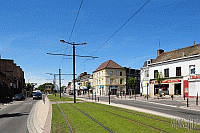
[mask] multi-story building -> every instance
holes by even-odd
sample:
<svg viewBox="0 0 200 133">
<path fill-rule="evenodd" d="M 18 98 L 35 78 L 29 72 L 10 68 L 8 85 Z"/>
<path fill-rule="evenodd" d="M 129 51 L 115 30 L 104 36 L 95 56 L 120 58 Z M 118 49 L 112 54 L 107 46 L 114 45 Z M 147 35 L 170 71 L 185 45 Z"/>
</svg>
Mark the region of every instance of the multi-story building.
<svg viewBox="0 0 200 133">
<path fill-rule="evenodd" d="M 96 90 L 94 90 L 97 95 L 108 95 L 110 89 L 112 95 L 114 95 L 120 92 L 121 91 L 126 91 L 126 85 L 125 87 L 126 79 L 126 69 L 119 65 L 113 61 L 112 60 L 108 60 L 100 65 L 94 72 L 93 70 L 93 85 L 95 89 Z"/>
<path fill-rule="evenodd" d="M 147 83 L 148 85 L 150 80 L 149 75 L 149 65 L 152 63 L 153 59 L 147 59 L 149 60 L 145 61 L 143 66 L 140 70 L 140 93 L 143 94 L 147 95 L 147 89 L 148 91 L 148 95 L 149 93 L 149 89 L 147 87 Z"/>
<path fill-rule="evenodd" d="M 157 57 L 156 59 L 152 61 L 152 63 L 148 65 L 149 69 L 150 93 L 152 95 L 154 95 L 164 91 L 165 94 L 174 95 L 178 94 L 176 95 L 196 96 L 198 91 L 199 95 L 200 93 L 200 87 L 199 89 L 200 83 L 200 44 L 195 45 L 197 44 L 194 43 L 194 45 L 176 50 L 171 51 L 167 52 L 163 52 L 165 51 L 160 49 L 157 52 Z M 158 72 L 162 74 L 164 79 L 161 84 L 162 85 L 159 85 L 156 79 L 157 75 Z"/>
<path fill-rule="evenodd" d="M 4 82 L 5 82 L 8 88 L 12 87 L 14 92 L 14 94 L 19 93 L 21 93 L 23 88 L 24 88 L 25 84 L 24 73 L 20 67 L 15 64 L 13 60 L 5 59 L 0 59 L 0 70 L 1 74 L 0 76 L 1 76 L 0 80 L 1 78 L 1 83 Z"/>
<path fill-rule="evenodd" d="M 126 94 L 131 93 L 129 94 L 134 94 L 134 90 L 136 94 L 140 94 L 140 70 L 136 69 L 132 69 L 130 68 L 124 67 L 126 71 L 126 80 L 127 82 L 129 78 L 132 77 L 136 80 L 135 81 L 133 88 L 130 88 L 126 83 L 126 92 L 125 90 Z"/>
</svg>

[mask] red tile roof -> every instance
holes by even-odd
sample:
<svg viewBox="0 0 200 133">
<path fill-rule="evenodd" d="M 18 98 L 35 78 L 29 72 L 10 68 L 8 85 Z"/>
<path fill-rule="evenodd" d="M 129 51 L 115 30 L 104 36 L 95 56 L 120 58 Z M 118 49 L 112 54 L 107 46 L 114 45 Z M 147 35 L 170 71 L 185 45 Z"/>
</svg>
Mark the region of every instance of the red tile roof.
<svg viewBox="0 0 200 133">
<path fill-rule="evenodd" d="M 92 72 L 94 72 L 104 69 L 124 69 L 124 68 L 113 61 L 111 60 L 109 60 L 103 63 L 94 71 Z"/>
<path fill-rule="evenodd" d="M 152 61 L 152 63 L 160 62 L 169 60 L 183 57 L 183 52 L 185 52 L 185 57 L 194 55 L 199 54 L 200 54 L 200 44 L 195 44 L 197 45 L 194 45 L 187 47 L 176 50 L 166 52 L 162 53 L 162 54 Z"/>
</svg>

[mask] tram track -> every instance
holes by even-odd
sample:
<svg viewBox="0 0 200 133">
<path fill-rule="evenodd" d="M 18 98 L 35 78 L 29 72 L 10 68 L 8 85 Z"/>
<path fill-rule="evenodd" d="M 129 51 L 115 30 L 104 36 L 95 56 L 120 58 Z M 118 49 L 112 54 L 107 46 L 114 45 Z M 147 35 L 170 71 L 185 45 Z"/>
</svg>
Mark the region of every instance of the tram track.
<svg viewBox="0 0 200 133">
<path fill-rule="evenodd" d="M 89 106 L 97 109 L 108 113 L 114 115 L 128 120 L 141 125 L 148 127 L 153 129 L 164 133 L 169 133 L 167 131 L 160 129 L 154 127 L 140 122 L 134 120 L 120 115 L 114 113 L 100 108 L 90 105 L 87 104 L 86 106 Z"/>
</svg>

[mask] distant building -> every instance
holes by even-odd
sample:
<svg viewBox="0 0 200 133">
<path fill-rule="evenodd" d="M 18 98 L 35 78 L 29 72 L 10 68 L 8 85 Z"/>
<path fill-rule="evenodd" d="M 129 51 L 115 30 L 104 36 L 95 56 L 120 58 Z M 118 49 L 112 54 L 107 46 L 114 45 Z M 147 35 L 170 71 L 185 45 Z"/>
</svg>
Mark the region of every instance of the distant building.
<svg viewBox="0 0 200 133">
<path fill-rule="evenodd" d="M 134 93 L 138 94 L 140 94 L 140 70 L 136 69 L 132 69 L 130 68 L 124 67 L 126 71 L 126 80 L 127 82 L 129 78 L 132 77 L 135 79 L 135 83 L 133 87 L 134 88 L 130 88 L 127 84 L 126 82 L 126 91 L 128 95 L 131 91 L 131 95 L 132 93 L 133 95 L 135 90 L 136 92 Z"/>
<path fill-rule="evenodd" d="M 108 95 L 110 88 L 111 94 L 111 95 L 115 95 L 116 94 L 121 92 L 119 91 L 126 91 L 126 85 L 125 87 L 126 79 L 126 72 L 125 68 L 124 68 L 113 61 L 112 60 L 108 60 L 100 65 L 94 72 L 93 70 L 93 85 L 95 89 L 94 91 L 95 91 L 97 95 Z"/>
</svg>

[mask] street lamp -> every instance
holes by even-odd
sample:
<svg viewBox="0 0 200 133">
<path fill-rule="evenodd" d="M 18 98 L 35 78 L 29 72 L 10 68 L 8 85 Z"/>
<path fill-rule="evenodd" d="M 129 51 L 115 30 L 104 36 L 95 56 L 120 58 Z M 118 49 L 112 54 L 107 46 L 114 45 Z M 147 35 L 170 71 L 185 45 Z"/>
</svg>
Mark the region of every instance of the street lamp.
<svg viewBox="0 0 200 133">
<path fill-rule="evenodd" d="M 74 103 L 76 103 L 76 99 L 75 86 L 75 45 L 85 45 L 86 43 L 75 44 L 73 41 L 73 43 L 67 42 L 63 40 L 60 40 L 60 42 L 65 43 L 67 43 L 73 46 L 73 77 L 74 91 Z"/>
</svg>

